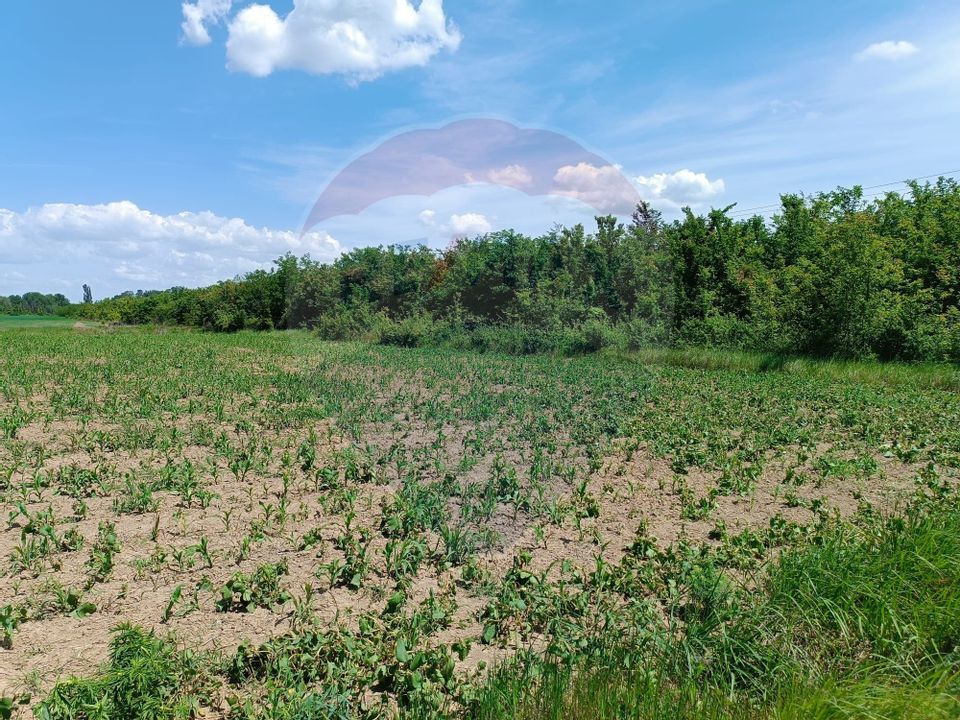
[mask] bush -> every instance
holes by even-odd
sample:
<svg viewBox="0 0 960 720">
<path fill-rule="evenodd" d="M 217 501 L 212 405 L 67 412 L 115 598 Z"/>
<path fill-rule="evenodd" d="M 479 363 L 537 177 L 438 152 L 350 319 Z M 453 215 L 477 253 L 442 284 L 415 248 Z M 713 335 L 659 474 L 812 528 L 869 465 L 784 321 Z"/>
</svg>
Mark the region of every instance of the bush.
<svg viewBox="0 0 960 720">
<path fill-rule="evenodd" d="M 626 346 L 626 334 L 622 328 L 613 326 L 604 312 L 598 308 L 592 308 L 580 331 L 582 335 L 582 348 L 584 352 L 596 352 L 604 348 L 617 347 L 622 348 Z"/>
<path fill-rule="evenodd" d="M 322 339 L 371 340 L 402 346 L 445 343 L 514 354 L 545 352 L 573 354 L 611 347 L 640 348 L 660 344 L 858 359 L 960 361 L 960 254 L 956 241 L 960 228 L 960 183 L 943 178 L 930 185 L 911 184 L 908 191 L 867 202 L 860 188 L 823 193 L 810 197 L 783 195 L 780 210 L 770 222 L 761 217 L 738 219 L 719 209 L 700 216 L 688 210 L 683 218 L 666 225 L 644 209 L 630 228 L 601 216 L 592 235 L 579 226 L 530 238 L 508 230 L 458 242 L 442 254 L 426 247 L 367 247 L 357 249 L 328 264 L 285 255 L 271 271 L 260 270 L 207 288 L 129 293 L 78 307 L 77 314 L 108 322 L 192 324 L 219 331 L 283 328 L 315 328 Z M 42 297 L 5 298 L 8 308 L 41 302 Z M 447 321 L 464 311 L 472 315 L 469 323 Z"/>
<path fill-rule="evenodd" d="M 315 322 L 315 332 L 321 339 L 335 341 L 358 340 L 368 340 L 377 336 L 380 328 L 390 323 L 389 317 L 382 313 L 375 312 L 367 306 L 347 307 L 339 308 L 332 313 L 323 315 Z"/>
<path fill-rule="evenodd" d="M 388 321 L 378 328 L 377 335 L 378 344 L 405 347 L 418 347 L 426 344 L 435 343 L 440 339 L 439 335 L 440 325 L 434 321 L 429 314 L 417 314 L 398 321 Z"/>
</svg>

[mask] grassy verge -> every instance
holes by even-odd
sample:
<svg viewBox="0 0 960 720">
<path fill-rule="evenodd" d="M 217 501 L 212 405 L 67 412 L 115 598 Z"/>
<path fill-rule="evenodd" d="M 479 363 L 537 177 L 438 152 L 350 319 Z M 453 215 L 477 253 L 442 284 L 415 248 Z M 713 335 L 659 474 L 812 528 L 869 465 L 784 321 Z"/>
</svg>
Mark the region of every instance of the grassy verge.
<svg viewBox="0 0 960 720">
<path fill-rule="evenodd" d="M 915 364 L 892 362 L 887 363 L 862 361 L 822 360 L 769 354 L 751 353 L 705 348 L 647 348 L 621 354 L 649 365 L 673 366 L 696 369 L 753 372 L 776 372 L 818 379 L 899 386 L 919 385 L 949 390 L 960 390 L 960 368 L 951 364 L 925 363 Z"/>
<path fill-rule="evenodd" d="M 547 671 L 533 694 L 500 678 L 496 681 L 516 695 L 512 704 L 503 697 L 482 707 L 475 716 L 481 718 L 519 718 L 525 720 L 741 720 L 893 720 L 946 720 L 958 717 L 960 682 L 956 669 L 945 664 L 919 677 L 894 679 L 882 673 L 840 680 L 827 680 L 818 685 L 798 683 L 794 687 L 784 688 L 776 701 L 765 705 L 751 704 L 715 688 L 706 690 L 689 683 L 679 685 L 658 683 L 656 677 L 641 673 L 630 674 L 613 667 L 573 675 L 554 669 Z"/>
<path fill-rule="evenodd" d="M 0 330 L 18 328 L 64 327 L 72 326 L 76 322 L 74 319 L 57 316 L 23 315 L 0 315 Z"/>
<path fill-rule="evenodd" d="M 949 363 L 916 363 L 829 359 L 770 353 L 738 351 L 713 347 L 672 347 L 644 344 L 638 347 L 622 328 L 597 322 L 574 328 L 533 328 L 505 325 L 481 326 L 470 330 L 416 316 L 404 321 L 385 324 L 372 330 L 366 339 L 382 344 L 410 347 L 433 346 L 467 349 L 478 352 L 508 355 L 552 354 L 562 356 L 574 356 L 603 351 L 647 364 L 715 371 L 733 371 L 754 373 L 775 372 L 815 379 L 896 386 L 921 386 L 960 391 L 960 366 Z"/>
<path fill-rule="evenodd" d="M 960 718 L 960 505 L 955 494 L 935 485 L 933 494 L 919 499 L 905 514 L 888 518 L 861 517 L 856 524 L 834 523 L 809 543 L 782 554 L 754 593 L 735 596 L 719 591 L 683 605 L 688 611 L 666 641 L 636 656 L 628 647 L 604 660 L 573 668 L 529 658 L 499 670 L 480 694 L 472 716 L 477 719 L 576 720 L 582 718 L 664 720 L 728 718 L 793 720 L 803 718 Z"/>
</svg>

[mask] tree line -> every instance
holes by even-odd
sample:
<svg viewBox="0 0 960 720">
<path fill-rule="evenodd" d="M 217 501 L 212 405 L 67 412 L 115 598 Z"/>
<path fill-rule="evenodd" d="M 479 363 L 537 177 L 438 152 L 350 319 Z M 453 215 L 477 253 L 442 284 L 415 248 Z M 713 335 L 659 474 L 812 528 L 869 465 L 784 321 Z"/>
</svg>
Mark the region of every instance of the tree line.
<svg viewBox="0 0 960 720">
<path fill-rule="evenodd" d="M 64 314 L 70 306 L 70 300 L 62 294 L 45 294 L 37 292 L 29 292 L 22 295 L 16 295 L 0 296 L 0 315 L 49 315 Z"/>
<path fill-rule="evenodd" d="M 647 205 L 639 205 L 629 224 L 598 216 L 596 230 L 558 227 L 536 238 L 506 230 L 456 242 L 447 250 L 400 246 L 360 248 L 328 264 L 286 255 L 271 268 L 204 288 L 132 293 L 75 307 L 73 313 L 104 321 L 179 324 L 215 330 L 310 328 L 326 339 L 366 339 L 402 345 L 445 344 L 511 352 L 584 352 L 607 346 L 710 346 L 776 353 L 855 358 L 960 361 L 960 185 L 944 177 L 934 183 L 910 183 L 907 191 L 867 200 L 859 187 L 807 196 L 784 195 L 774 217 L 735 218 L 732 206 L 698 215 L 687 208 L 681 218 L 669 223 Z"/>
</svg>

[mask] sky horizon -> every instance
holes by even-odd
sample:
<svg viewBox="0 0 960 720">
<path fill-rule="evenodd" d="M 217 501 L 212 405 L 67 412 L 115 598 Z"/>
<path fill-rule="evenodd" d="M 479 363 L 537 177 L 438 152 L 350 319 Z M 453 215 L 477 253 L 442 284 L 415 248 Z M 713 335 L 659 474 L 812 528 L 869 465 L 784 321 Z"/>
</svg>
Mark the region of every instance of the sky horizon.
<svg viewBox="0 0 960 720">
<path fill-rule="evenodd" d="M 736 204 L 738 210 L 768 206 L 786 192 L 815 192 L 857 184 L 868 187 L 960 170 L 956 133 L 960 111 L 960 7 L 955 3 L 882 0 L 796 4 L 693 0 L 668 7 L 652 2 L 559 0 L 551 5 L 513 0 L 190 0 L 54 2 L 12 4 L 0 32 L 5 109 L 0 118 L 0 294 L 62 293 L 76 302 L 87 282 L 98 299 L 129 290 L 205 285 L 265 266 L 287 251 L 328 261 L 355 247 L 398 243 L 445 247 L 453 237 L 509 228 L 538 235 L 556 224 L 591 223 L 612 176 L 671 218 L 686 204 L 699 211 Z M 505 158 L 497 170 L 412 196 L 401 182 L 359 213 L 328 214 L 314 228 L 300 232 L 326 187 L 355 161 L 402 136 L 479 118 L 564 137 L 611 166 L 548 166 L 565 191 L 529 194 L 526 160 Z"/>
</svg>

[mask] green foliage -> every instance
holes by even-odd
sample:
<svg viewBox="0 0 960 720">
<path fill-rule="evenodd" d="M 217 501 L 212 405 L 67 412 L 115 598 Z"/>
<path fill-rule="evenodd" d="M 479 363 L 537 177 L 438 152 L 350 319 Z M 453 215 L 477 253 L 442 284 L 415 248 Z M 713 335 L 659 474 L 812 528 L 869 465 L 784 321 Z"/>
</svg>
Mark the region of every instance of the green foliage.
<svg viewBox="0 0 960 720">
<path fill-rule="evenodd" d="M 111 643 L 109 662 L 100 675 L 91 679 L 74 679 L 59 683 L 35 710 L 39 720 L 105 720 L 119 718 L 130 720 L 184 720 L 195 717 L 202 706 L 211 704 L 204 670 L 193 653 L 178 653 L 172 644 L 142 630 L 128 626 L 120 626 Z"/>
<path fill-rule="evenodd" d="M 791 718 L 954 718 L 960 711 L 960 603 L 960 533 L 960 496 L 940 485 L 932 495 L 924 490 L 904 514 L 885 518 L 867 513 L 852 524 L 833 522 L 824 526 L 813 540 L 790 549 L 771 566 L 757 592 L 737 593 L 724 581 L 710 557 L 685 556 L 681 563 L 641 542 L 638 553 L 666 570 L 668 607 L 680 622 L 666 626 L 669 640 L 638 646 L 621 645 L 584 665 L 523 655 L 495 672 L 473 703 L 472 718 L 647 718 L 654 720 L 706 718 L 784 719 Z"/>
<path fill-rule="evenodd" d="M 94 584 L 105 581 L 110 575 L 113 569 L 115 561 L 115 555 L 120 552 L 121 546 L 116 533 L 116 526 L 110 522 L 99 522 L 97 540 L 91 549 L 91 553 L 86 565 L 88 576 L 87 585 L 91 588 Z"/>
<path fill-rule="evenodd" d="M 270 608 L 281 606 L 290 599 L 289 594 L 280 587 L 280 579 L 288 573 L 286 561 L 273 564 L 264 564 L 258 567 L 253 574 L 236 573 L 221 589 L 216 605 L 217 612 L 237 612 L 241 613 L 252 612 L 259 607 Z"/>
<path fill-rule="evenodd" d="M 953 495 L 943 500 L 921 504 L 906 515 L 889 518 L 861 530 L 840 528 L 826 534 L 816 545 L 785 553 L 769 580 L 770 597 L 764 609 L 770 624 L 781 623 L 793 630 L 798 651 L 843 670 L 844 660 L 854 659 L 867 647 L 874 658 L 905 667 L 921 667 L 931 658 L 948 658 L 960 662 L 960 503 Z"/>
<path fill-rule="evenodd" d="M 13 638 L 23 618 L 23 614 L 21 609 L 8 604 L 0 608 L 0 648 L 11 649 L 13 645 Z"/>
<path fill-rule="evenodd" d="M 690 212 L 668 225 L 646 206 L 639 208 L 629 228 L 608 217 L 598 217 L 594 235 L 579 226 L 531 238 L 507 230 L 460 242 L 441 254 L 422 247 L 362 248 L 326 265 L 285 255 L 271 272 L 260 271 L 204 289 L 129 293 L 80 308 L 81 314 L 108 322 L 186 324 L 220 331 L 305 327 L 330 340 L 363 339 L 407 347 L 442 344 L 516 354 L 547 352 L 575 354 L 613 347 L 636 349 L 655 345 L 710 346 L 766 352 L 834 357 L 960 361 L 960 185 L 944 177 L 934 184 L 912 184 L 906 197 L 893 193 L 867 204 L 859 187 L 804 197 L 783 195 L 780 210 L 769 223 L 758 217 L 735 220 L 723 209 L 699 216 Z"/>
<path fill-rule="evenodd" d="M 21 296 L 19 295 L 0 296 L 0 315 L 18 315 L 53 316 L 65 312 L 70 305 L 70 301 L 61 294 L 46 294 L 35 292 L 28 292 Z"/>
<path fill-rule="evenodd" d="M 431 343 L 435 343 L 438 329 L 432 318 L 428 314 L 410 315 L 400 320 L 386 323 L 379 329 L 377 340 L 382 344 L 406 347 L 417 347 Z"/>
</svg>

